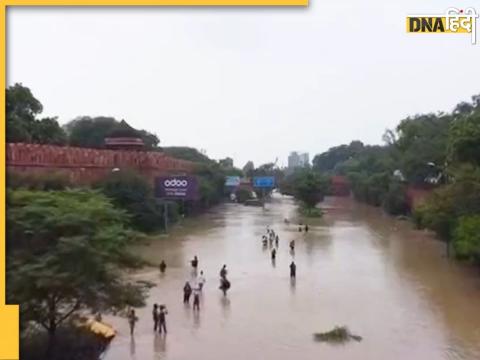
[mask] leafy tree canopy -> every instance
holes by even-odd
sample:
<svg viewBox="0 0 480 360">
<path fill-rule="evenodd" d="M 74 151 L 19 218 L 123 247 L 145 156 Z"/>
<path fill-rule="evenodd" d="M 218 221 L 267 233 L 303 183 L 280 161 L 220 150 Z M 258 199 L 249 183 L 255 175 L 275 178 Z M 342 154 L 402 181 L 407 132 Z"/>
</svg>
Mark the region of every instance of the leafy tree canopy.
<svg viewBox="0 0 480 360">
<path fill-rule="evenodd" d="M 315 207 L 318 202 L 322 201 L 324 197 L 328 190 L 328 180 L 315 171 L 305 169 L 297 172 L 294 178 L 293 185 L 293 189 L 295 198 L 303 202 L 307 208 L 311 208 Z"/>
<path fill-rule="evenodd" d="M 461 116 L 452 123 L 449 130 L 448 139 L 448 161 L 450 166 L 456 166 L 461 163 L 471 163 L 480 166 L 480 105 L 467 115 Z"/>
<path fill-rule="evenodd" d="M 133 172 L 125 171 L 118 171 L 111 174 L 97 185 L 105 195 L 111 199 L 115 205 L 125 210 L 130 216 L 132 226 L 139 230 L 148 232 L 159 229 L 163 224 L 163 214 L 162 209 L 157 203 L 153 195 L 151 185 L 141 176 Z"/>
<path fill-rule="evenodd" d="M 30 89 L 18 83 L 6 89 L 6 142 L 20 142 L 44 144 L 65 145 L 67 141 L 66 134 L 59 125 L 56 118 L 48 118 L 37 119 L 37 117 L 43 110 L 42 104 L 33 95 Z"/>
<path fill-rule="evenodd" d="M 128 305 L 135 306 L 143 305 L 146 286 L 124 280 L 118 270 L 120 264 L 125 265 L 130 264 L 131 256 L 125 252 L 125 246 L 136 238 L 136 234 L 124 227 L 127 217 L 124 212 L 115 208 L 105 196 L 90 190 L 42 191 L 17 190 L 8 192 L 7 198 L 9 210 L 7 221 L 8 228 L 7 241 L 8 254 L 7 273 L 7 297 L 9 302 L 20 304 L 22 325 L 26 326 L 30 321 L 43 326 L 52 337 L 59 325 L 83 309 L 108 311 L 122 308 Z"/>
<path fill-rule="evenodd" d="M 119 121 L 112 117 L 98 116 L 100 117 L 81 116 L 71 121 L 64 126 L 69 136 L 69 144 L 72 146 L 92 148 L 104 148 L 104 138 L 111 136 L 115 137 L 122 136 L 128 136 L 140 137 L 144 142 L 146 150 L 154 150 L 158 149 L 159 140 L 157 136 L 144 130 L 138 130 L 133 128 L 123 120 Z"/>
<path fill-rule="evenodd" d="M 199 163 L 209 163 L 214 162 L 210 158 L 196 149 L 191 147 L 179 146 L 174 146 L 170 147 L 164 147 L 163 149 L 164 153 L 173 157 Z"/>
</svg>

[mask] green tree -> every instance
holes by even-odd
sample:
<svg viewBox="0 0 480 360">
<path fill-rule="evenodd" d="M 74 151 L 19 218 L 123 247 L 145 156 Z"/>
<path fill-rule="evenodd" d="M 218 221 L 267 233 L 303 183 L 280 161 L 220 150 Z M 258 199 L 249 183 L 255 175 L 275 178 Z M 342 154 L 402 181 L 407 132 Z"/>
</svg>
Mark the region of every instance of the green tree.
<svg viewBox="0 0 480 360">
<path fill-rule="evenodd" d="M 409 182 L 418 185 L 425 183 L 425 180 L 433 176 L 437 175 L 438 169 L 428 165 L 432 163 L 442 167 L 445 163 L 447 154 L 447 144 L 449 128 L 454 118 L 447 114 L 424 114 L 403 120 L 396 128 L 397 134 L 397 139 L 395 146 L 399 153 L 400 167 Z"/>
<path fill-rule="evenodd" d="M 255 167 L 253 162 L 252 161 L 248 161 L 244 166 L 242 170 L 246 177 L 252 177 L 254 173 Z"/>
<path fill-rule="evenodd" d="M 435 231 L 442 238 L 447 240 L 451 238 L 459 217 L 480 214 L 480 168 L 465 164 L 455 170 L 452 176 L 455 180 L 454 182 L 447 184 L 436 189 L 423 205 L 416 210 L 416 215 L 421 226 L 429 228 Z"/>
<path fill-rule="evenodd" d="M 200 163 L 210 163 L 213 161 L 207 156 L 196 149 L 191 147 L 175 146 L 173 147 L 164 147 L 163 149 L 164 153 L 171 156 L 176 158 L 190 161 Z"/>
<path fill-rule="evenodd" d="M 480 166 L 480 107 L 455 120 L 451 125 L 448 136 L 448 156 L 450 165 L 454 166 L 459 163 L 471 163 Z"/>
<path fill-rule="evenodd" d="M 293 186 L 294 190 L 294 194 L 295 198 L 299 200 L 304 204 L 307 209 L 314 208 L 316 204 L 322 201 L 328 189 L 328 182 L 326 178 L 311 170 L 303 170 L 296 176 L 295 181 Z"/>
<path fill-rule="evenodd" d="M 353 141 L 348 145 L 342 145 L 331 148 L 327 151 L 323 153 L 317 155 L 312 159 L 313 168 L 318 171 L 323 173 L 330 172 L 334 170 L 338 164 L 342 163 L 354 157 L 362 151 L 364 147 L 363 143 L 359 141 Z"/>
<path fill-rule="evenodd" d="M 32 136 L 33 143 L 45 144 L 64 145 L 68 144 L 67 143 L 67 136 L 65 132 L 59 124 L 56 117 L 52 118 L 47 117 L 37 121 L 36 122 L 35 130 Z"/>
<path fill-rule="evenodd" d="M 124 121 L 119 122 L 114 118 L 101 116 L 97 117 L 81 116 L 69 122 L 65 126 L 69 139 L 69 144 L 72 146 L 92 148 L 103 148 L 105 138 L 113 135 L 120 136 L 132 136 L 141 138 L 145 144 L 145 148 L 149 150 L 154 150 L 158 149 L 159 140 L 157 136 L 144 130 L 138 130 L 131 127 Z"/>
<path fill-rule="evenodd" d="M 118 171 L 111 174 L 97 185 L 105 195 L 111 199 L 115 205 L 125 210 L 130 216 L 131 223 L 133 227 L 139 230 L 147 232 L 153 231 L 163 226 L 163 208 L 157 202 L 153 195 L 152 188 L 150 184 L 141 176 L 131 171 Z"/>
<path fill-rule="evenodd" d="M 136 238 L 136 234 L 124 227 L 127 217 L 124 212 L 113 207 L 106 197 L 92 190 L 42 191 L 17 190 L 8 192 L 7 283 L 7 297 L 9 302 L 21 304 L 20 309 L 23 328 L 32 322 L 44 327 L 52 339 L 60 325 L 79 312 L 86 309 L 101 311 L 119 310 L 127 306 L 140 306 L 144 304 L 145 293 L 148 286 L 127 281 L 121 275 L 118 267 L 127 265 L 126 259 L 131 259 L 131 255 L 126 255 L 125 246 Z"/>
<path fill-rule="evenodd" d="M 42 104 L 33 95 L 29 88 L 25 87 L 18 83 L 6 89 L 6 138 L 7 142 L 18 142 L 33 143 L 62 145 L 66 144 L 67 139 L 65 133 L 58 123 L 56 118 L 44 118 L 40 120 L 36 118 L 43 110 Z"/>
<path fill-rule="evenodd" d="M 386 193 L 383 198 L 382 206 L 389 214 L 396 215 L 402 215 L 408 213 L 409 209 L 406 197 L 406 185 L 400 181 L 396 180 L 391 180 L 388 185 L 388 189 Z"/>
<path fill-rule="evenodd" d="M 453 245 L 455 253 L 458 258 L 480 262 L 480 215 L 475 215 L 471 216 L 462 217 L 458 220 L 458 224 L 455 229 L 453 235 Z"/>
</svg>

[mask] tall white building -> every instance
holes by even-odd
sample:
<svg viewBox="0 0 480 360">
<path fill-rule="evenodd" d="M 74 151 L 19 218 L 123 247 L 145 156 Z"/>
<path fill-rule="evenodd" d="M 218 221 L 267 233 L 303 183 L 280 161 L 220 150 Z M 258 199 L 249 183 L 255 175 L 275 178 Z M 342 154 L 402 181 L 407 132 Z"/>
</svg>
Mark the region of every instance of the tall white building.
<svg viewBox="0 0 480 360">
<path fill-rule="evenodd" d="M 300 153 L 293 151 L 295 152 L 291 152 L 288 158 L 288 167 L 289 169 L 293 169 L 299 167 L 305 167 L 309 165 L 309 154 L 307 153 Z"/>
</svg>

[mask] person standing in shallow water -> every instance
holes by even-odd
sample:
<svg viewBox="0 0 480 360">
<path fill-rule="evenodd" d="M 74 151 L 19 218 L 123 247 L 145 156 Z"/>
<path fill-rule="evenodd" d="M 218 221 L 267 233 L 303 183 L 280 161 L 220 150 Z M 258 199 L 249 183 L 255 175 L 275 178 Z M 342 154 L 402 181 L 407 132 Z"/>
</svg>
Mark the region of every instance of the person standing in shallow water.
<svg viewBox="0 0 480 360">
<path fill-rule="evenodd" d="M 230 287 L 231 285 L 229 281 L 227 279 L 227 272 L 226 265 L 224 264 L 220 272 L 220 287 L 219 287 L 222 291 L 225 297 L 227 291 Z"/>
<path fill-rule="evenodd" d="M 198 266 L 198 257 L 195 255 L 193 260 L 191 260 L 191 264 L 194 269 L 196 270 Z"/>
<path fill-rule="evenodd" d="M 200 273 L 200 274 L 198 278 L 198 287 L 201 292 L 206 281 L 203 270 Z"/>
<path fill-rule="evenodd" d="M 159 333 L 162 334 L 162 328 L 165 334 L 167 333 L 166 322 L 166 314 L 168 314 L 168 312 L 165 306 L 166 305 L 160 305 L 159 312 Z"/>
<path fill-rule="evenodd" d="M 154 331 L 157 331 L 158 327 L 159 318 L 159 314 L 158 305 L 155 303 L 153 306 L 152 314 L 153 318 L 154 326 Z"/>
<path fill-rule="evenodd" d="M 165 273 L 166 268 L 167 266 L 164 260 L 162 260 L 159 266 L 160 271 L 162 274 Z"/>
<path fill-rule="evenodd" d="M 227 275 L 227 272 L 226 265 L 224 264 L 220 272 L 220 277 L 223 279 L 225 279 Z"/>
<path fill-rule="evenodd" d="M 184 304 L 189 304 L 189 299 L 191 295 L 192 291 L 192 289 L 189 282 L 187 281 L 184 286 L 183 289 L 184 295 L 183 300 Z"/>
<path fill-rule="evenodd" d="M 306 224 L 304 229 L 306 233 L 307 232 L 309 231 L 309 229 L 308 224 Z"/>
<path fill-rule="evenodd" d="M 296 264 L 292 261 L 290 265 L 290 277 L 292 278 L 296 278 Z"/>
<path fill-rule="evenodd" d="M 133 336 L 136 323 L 138 321 L 138 317 L 136 316 L 135 311 L 134 309 L 131 309 L 128 314 L 128 319 L 130 330 L 130 335 Z"/>
<path fill-rule="evenodd" d="M 193 297 L 194 295 L 193 304 L 193 310 L 200 310 L 200 287 L 199 289 L 198 287 L 193 289 Z"/>
</svg>

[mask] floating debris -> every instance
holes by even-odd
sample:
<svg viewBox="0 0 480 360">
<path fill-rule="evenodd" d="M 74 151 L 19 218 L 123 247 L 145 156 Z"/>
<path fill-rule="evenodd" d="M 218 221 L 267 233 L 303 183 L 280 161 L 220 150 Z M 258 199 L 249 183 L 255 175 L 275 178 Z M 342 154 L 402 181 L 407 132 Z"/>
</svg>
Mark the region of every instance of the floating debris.
<svg viewBox="0 0 480 360">
<path fill-rule="evenodd" d="M 316 341 L 325 342 L 340 343 L 344 343 L 351 340 L 361 341 L 363 337 L 350 333 L 349 329 L 345 326 L 340 327 L 336 326 L 333 330 L 327 332 L 321 333 L 314 333 L 314 338 Z"/>
</svg>

